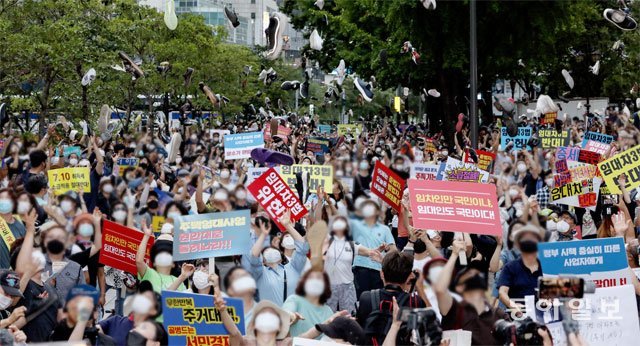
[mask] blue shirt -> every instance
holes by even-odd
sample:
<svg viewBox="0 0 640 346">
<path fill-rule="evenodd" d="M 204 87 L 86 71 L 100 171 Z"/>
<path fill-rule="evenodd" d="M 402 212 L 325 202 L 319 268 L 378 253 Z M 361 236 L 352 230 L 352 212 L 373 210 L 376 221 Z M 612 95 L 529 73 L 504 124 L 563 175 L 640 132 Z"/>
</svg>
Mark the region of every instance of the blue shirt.
<svg viewBox="0 0 640 346">
<path fill-rule="evenodd" d="M 292 313 L 299 313 L 306 319 L 302 320 L 299 320 L 289 328 L 292 337 L 296 337 L 312 328 L 317 324 L 324 323 L 327 319 L 333 315 L 333 311 L 328 305 L 324 304 L 320 306 L 317 306 L 311 303 L 305 298 L 294 294 L 288 297 L 286 301 L 282 307 L 283 309 Z M 320 339 L 322 335 L 315 338 Z"/>
<path fill-rule="evenodd" d="M 242 263 L 245 269 L 251 273 L 256 281 L 258 292 L 261 300 L 268 300 L 280 306 L 284 303 L 284 299 L 294 293 L 307 259 L 306 255 L 309 250 L 309 243 L 295 240 L 295 250 L 291 261 L 285 265 L 280 264 L 275 269 L 263 265 L 262 256 L 255 257 L 250 254 L 243 256 Z M 287 288 L 285 298 L 285 284 Z"/>
<path fill-rule="evenodd" d="M 535 289 L 538 284 L 538 277 L 542 276 L 540 263 L 538 261 L 538 268 L 535 272 L 531 272 L 524 264 L 522 258 L 507 263 L 502 269 L 498 283 L 498 288 L 502 286 L 510 287 L 508 294 L 511 299 L 521 299 L 528 295 L 535 295 Z"/>
<path fill-rule="evenodd" d="M 125 316 L 114 315 L 104 320 L 100 321 L 98 323 L 102 329 L 103 333 L 113 338 L 117 345 L 127 345 L 127 337 L 129 333 L 134 327 L 134 323 L 129 317 Z"/>
<path fill-rule="evenodd" d="M 370 249 L 375 249 L 384 243 L 387 244 L 395 244 L 390 228 L 377 222 L 373 227 L 367 225 L 364 220 L 351 219 L 350 222 L 350 226 L 354 242 Z M 381 269 L 381 264 L 372 260 L 368 257 L 357 255 L 354 261 L 354 266 L 362 267 L 380 271 Z"/>
</svg>

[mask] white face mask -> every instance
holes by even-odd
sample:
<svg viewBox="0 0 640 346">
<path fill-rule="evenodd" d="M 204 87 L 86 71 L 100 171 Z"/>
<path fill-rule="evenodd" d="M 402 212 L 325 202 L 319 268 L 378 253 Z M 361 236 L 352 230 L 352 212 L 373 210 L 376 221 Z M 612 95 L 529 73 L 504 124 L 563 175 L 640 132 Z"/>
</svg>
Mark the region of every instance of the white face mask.
<svg viewBox="0 0 640 346">
<path fill-rule="evenodd" d="M 175 221 L 179 218 L 180 218 L 182 214 L 179 212 L 175 212 L 175 211 L 173 212 L 168 212 L 167 214 L 167 218 L 169 218 Z"/>
<path fill-rule="evenodd" d="M 517 165 L 517 170 L 519 173 L 523 173 L 526 172 L 527 168 L 527 165 L 523 162 L 519 162 Z"/>
<path fill-rule="evenodd" d="M 220 173 L 220 178 L 225 179 L 229 178 L 230 176 L 230 172 L 227 170 L 222 170 Z"/>
<path fill-rule="evenodd" d="M 197 289 L 203 289 L 210 286 L 211 284 L 209 281 L 209 275 L 201 270 L 196 270 L 198 271 L 195 271 L 192 278 L 194 285 Z"/>
<path fill-rule="evenodd" d="M 547 230 L 552 231 L 558 230 L 557 229 L 557 222 L 553 220 L 548 220 L 546 223 Z"/>
<path fill-rule="evenodd" d="M 103 190 L 104 192 L 109 194 L 113 192 L 114 188 L 113 189 L 113 185 L 109 184 L 106 184 L 103 186 Z"/>
<path fill-rule="evenodd" d="M 228 195 L 226 192 L 219 190 L 214 193 L 213 199 L 216 201 L 225 201 L 228 199 Z"/>
<path fill-rule="evenodd" d="M 122 222 L 126 219 L 127 215 L 126 211 L 120 210 L 118 210 L 112 213 L 113 217 L 116 221 Z"/>
<path fill-rule="evenodd" d="M 310 278 L 308 279 L 307 279 L 304 285 L 304 290 L 307 295 L 313 297 L 317 297 L 321 296 L 325 289 L 325 285 L 324 280 L 319 279 L 315 278 Z"/>
<path fill-rule="evenodd" d="M 332 227 L 333 230 L 336 231 L 341 231 L 345 230 L 347 226 L 346 222 L 342 219 L 337 219 L 337 220 L 333 222 Z M 364 214 L 364 211 L 363 212 Z"/>
<path fill-rule="evenodd" d="M 436 266 L 438 267 L 434 267 L 430 268 L 428 275 L 428 277 L 430 281 L 432 284 L 436 282 L 437 282 L 438 279 L 440 274 L 443 269 L 443 267 L 441 266 Z"/>
<path fill-rule="evenodd" d="M 78 234 L 85 237 L 89 237 L 93 235 L 94 233 L 94 229 L 93 225 L 86 223 L 82 223 L 84 224 L 80 224 L 78 230 Z"/>
<path fill-rule="evenodd" d="M 246 275 L 235 280 L 231 285 L 231 287 L 236 294 L 240 294 L 244 293 L 248 291 L 255 291 L 256 287 L 256 283 L 252 276 Z"/>
<path fill-rule="evenodd" d="M 78 159 L 74 158 L 70 158 L 72 159 L 69 159 L 69 165 L 74 166 L 76 166 L 78 163 Z"/>
<path fill-rule="evenodd" d="M 514 189 L 510 189 L 509 192 L 509 196 L 512 198 L 516 198 L 514 197 L 518 196 L 519 192 L 518 191 Z"/>
<path fill-rule="evenodd" d="M 172 255 L 167 252 L 162 252 L 156 255 L 154 263 L 156 267 L 167 267 L 172 266 L 173 262 L 173 258 Z"/>
<path fill-rule="evenodd" d="M 282 240 L 282 246 L 286 249 L 293 249 L 295 248 L 295 244 L 294 239 L 290 236 L 284 236 Z"/>
<path fill-rule="evenodd" d="M 144 315 L 149 313 L 151 309 L 153 304 L 151 300 L 147 297 L 141 294 L 138 294 L 134 296 L 132 303 L 132 308 L 133 312 L 137 314 Z"/>
<path fill-rule="evenodd" d="M 280 320 L 279 316 L 269 311 L 261 313 L 255 317 L 254 326 L 256 330 L 262 333 L 273 333 L 279 331 L 280 327 Z"/>
<path fill-rule="evenodd" d="M 554 181 L 554 179 L 545 179 L 545 184 L 549 187 L 553 187 Z"/>
<path fill-rule="evenodd" d="M 263 256 L 267 264 L 268 263 L 276 263 L 282 260 L 282 258 L 279 251 L 272 248 L 271 248 L 264 251 Z"/>
<path fill-rule="evenodd" d="M 172 234 L 174 228 L 172 224 L 168 223 L 164 223 L 160 231 L 161 234 Z"/>
<path fill-rule="evenodd" d="M 362 209 L 362 213 L 363 217 L 367 218 L 375 216 L 376 210 L 375 206 L 374 206 L 370 204 L 366 204 Z"/>
<path fill-rule="evenodd" d="M 238 200 L 242 200 L 246 199 L 247 195 L 247 194 L 245 190 L 238 190 L 237 192 L 236 190 L 235 196 Z"/>
<path fill-rule="evenodd" d="M 69 212 L 73 209 L 73 205 L 71 201 L 67 200 L 63 200 L 60 204 L 60 208 L 61 208 L 63 212 L 67 213 Z"/>
<path fill-rule="evenodd" d="M 30 202 L 26 201 L 19 201 L 18 203 L 17 210 L 18 214 L 26 214 L 30 211 L 32 207 Z"/>
<path fill-rule="evenodd" d="M 32 253 L 32 259 L 38 263 L 38 269 L 40 269 L 40 270 L 44 268 L 46 263 L 46 259 L 44 255 L 41 251 L 37 250 L 33 252 Z"/>
<path fill-rule="evenodd" d="M 4 295 L 0 295 L 0 310 L 4 310 L 8 308 L 11 304 L 13 299 Z"/>
<path fill-rule="evenodd" d="M 561 233 L 563 233 L 567 232 L 570 228 L 570 226 L 566 221 L 562 220 L 557 223 L 557 231 Z"/>
</svg>

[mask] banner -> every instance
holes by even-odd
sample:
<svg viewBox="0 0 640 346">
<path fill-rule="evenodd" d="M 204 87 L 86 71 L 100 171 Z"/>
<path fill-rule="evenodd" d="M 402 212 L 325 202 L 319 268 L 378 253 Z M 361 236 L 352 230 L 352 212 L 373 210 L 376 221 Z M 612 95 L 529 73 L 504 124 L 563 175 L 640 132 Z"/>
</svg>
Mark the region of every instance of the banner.
<svg viewBox="0 0 640 346">
<path fill-rule="evenodd" d="M 292 129 L 288 127 L 282 125 L 278 125 L 278 129 L 276 135 L 282 138 L 285 144 L 288 144 L 288 137 L 292 131 Z M 272 139 L 271 129 L 269 123 L 266 123 L 263 131 L 264 135 L 264 141 L 268 141 Z"/>
<path fill-rule="evenodd" d="M 571 176 L 571 180 L 576 181 L 581 181 L 587 179 L 591 179 L 596 177 L 598 172 L 597 166 L 573 161 L 565 161 L 568 165 L 568 172 Z"/>
<path fill-rule="evenodd" d="M 224 136 L 228 135 L 231 133 L 230 130 L 218 129 L 210 129 L 209 132 L 211 137 L 213 137 L 213 135 L 217 133 L 221 141 L 223 140 Z"/>
<path fill-rule="evenodd" d="M 555 130 L 549 129 L 540 129 L 538 133 L 539 139 L 539 147 L 546 149 L 551 149 L 562 146 L 567 147 L 570 142 L 570 130 L 564 130 L 559 133 Z"/>
<path fill-rule="evenodd" d="M 372 176 L 371 185 L 371 191 L 394 209 L 399 212 L 401 211 L 401 202 L 403 193 L 405 186 L 405 180 L 404 180 L 389 168 L 387 167 L 378 160 L 375 164 Z"/>
<path fill-rule="evenodd" d="M 114 167 L 114 173 L 115 175 L 116 171 L 118 176 L 123 176 L 126 169 L 130 167 L 135 168 L 137 168 L 139 164 L 139 159 L 137 158 L 118 158 Z"/>
<path fill-rule="evenodd" d="M 463 159 L 464 163 L 471 163 L 476 165 L 479 169 L 484 170 L 488 172 L 493 172 L 493 166 L 496 156 L 496 154 L 487 151 L 479 150 L 475 150 L 478 160 L 477 164 L 473 161 L 469 154 L 469 150 L 468 148 L 464 150 Z"/>
<path fill-rule="evenodd" d="M 550 191 L 550 201 L 554 203 L 567 205 L 577 207 L 586 208 L 593 211 L 596 207 L 602 179 L 598 178 L 593 178 L 580 181 L 573 181 L 563 185 L 555 186 Z"/>
<path fill-rule="evenodd" d="M 307 139 L 305 151 L 310 151 L 316 154 L 321 153 L 326 153 L 330 152 L 329 145 L 329 140 L 321 137 L 313 137 Z"/>
<path fill-rule="evenodd" d="M 295 191 L 296 177 L 296 173 L 303 171 L 309 172 L 309 189 L 310 193 L 315 193 L 320 186 L 322 186 L 325 192 L 330 193 L 333 188 L 333 166 L 329 165 L 306 165 L 296 164 L 291 166 L 280 166 L 280 175 L 285 181 L 289 187 Z"/>
<path fill-rule="evenodd" d="M 214 305 L 214 297 L 210 295 L 197 294 L 172 291 L 162 291 L 163 316 L 164 326 L 168 334 L 168 345 L 177 345 L 201 346 L 205 345 L 218 346 L 229 346 L 229 335 L 224 326 L 219 312 Z M 234 298 L 224 298 L 228 312 L 242 335 L 245 335 L 245 316 L 242 299 Z"/>
<path fill-rule="evenodd" d="M 55 195 L 61 195 L 68 191 L 72 191 L 76 192 L 81 189 L 86 193 L 91 192 L 90 179 L 90 169 L 87 167 L 77 167 L 73 168 L 63 168 L 51 170 L 48 171 L 48 175 L 49 187 L 54 191 Z"/>
<path fill-rule="evenodd" d="M 570 275 L 582 277 L 586 280 L 593 280 L 597 287 L 609 287 L 630 284 L 632 278 L 628 266 L 624 238 L 620 237 L 605 238 L 559 242 L 549 242 L 539 243 L 538 255 L 542 269 L 543 275 L 548 276 Z"/>
<path fill-rule="evenodd" d="M 597 165 L 600 161 L 602 156 L 601 154 L 583 149 L 581 149 L 578 156 L 578 161 L 584 163 L 593 165 Z"/>
<path fill-rule="evenodd" d="M 640 145 L 639 145 L 618 154 L 605 161 L 598 164 L 599 170 L 605 182 L 612 194 L 621 194 L 618 184 L 619 175 L 626 174 L 626 181 L 625 188 L 629 191 L 639 186 L 640 186 Z"/>
<path fill-rule="evenodd" d="M 410 179 L 408 183 L 410 195 L 413 226 L 419 229 L 434 229 L 442 231 L 453 231 L 489 235 L 502 235 L 502 229 L 495 186 L 490 184 L 469 183 L 445 181 L 420 180 Z"/>
<path fill-rule="evenodd" d="M 99 259 L 100 263 L 132 274 L 137 276 L 136 255 L 139 245 L 142 240 L 144 233 L 104 219 L 102 233 L 102 248 L 100 252 Z M 150 237 L 147 246 L 145 256 L 145 262 L 151 266 L 150 259 L 150 250 L 154 243 L 154 238 Z"/>
<path fill-rule="evenodd" d="M 78 146 L 66 146 L 66 144 L 63 148 L 63 155 L 66 159 L 69 155 L 74 154 L 79 158 L 82 156 L 82 149 Z M 59 149 L 60 148 L 56 148 L 55 151 L 55 156 L 58 157 L 60 156 Z"/>
<path fill-rule="evenodd" d="M 436 180 L 438 171 L 441 165 L 435 164 L 429 164 L 415 163 L 411 165 L 410 172 L 410 179 L 427 180 Z"/>
<path fill-rule="evenodd" d="M 337 128 L 338 135 L 343 136 L 349 134 L 353 136 L 353 137 L 357 137 L 361 134 L 362 130 L 362 125 L 360 124 L 339 124 L 338 123 Z"/>
<path fill-rule="evenodd" d="M 430 138 L 426 138 L 425 141 L 426 145 L 425 150 L 430 153 L 434 153 L 438 151 L 437 150 L 434 140 Z"/>
<path fill-rule="evenodd" d="M 588 132 L 584 134 L 582 142 L 582 148 L 589 151 L 595 152 L 602 155 L 606 154 L 609 150 L 612 142 L 614 140 L 613 136 L 599 133 L 595 132 Z"/>
<path fill-rule="evenodd" d="M 331 125 L 319 124 L 318 127 L 319 133 L 324 134 L 330 134 L 332 129 L 332 127 Z"/>
<path fill-rule="evenodd" d="M 478 182 L 487 183 L 490 176 L 488 172 L 479 169 L 476 165 L 463 162 L 454 158 L 450 157 L 447 160 L 443 173 L 442 180 L 447 181 L 470 182 Z"/>
<path fill-rule="evenodd" d="M 506 127 L 501 127 L 501 142 L 500 149 L 505 150 L 506 146 L 511 142 L 513 142 L 513 147 L 510 149 L 512 150 L 533 149 L 526 145 L 532 135 L 532 128 L 528 127 L 518 127 L 518 134 L 514 137 L 510 137 L 507 133 Z"/>
<path fill-rule="evenodd" d="M 253 181 L 247 188 L 257 201 L 265 210 L 281 230 L 285 228 L 280 224 L 279 219 L 286 211 L 287 208 L 291 210 L 291 214 L 292 220 L 297 221 L 309 212 L 301 202 L 296 193 L 289 188 L 281 176 L 272 168 Z M 280 168 L 288 167 L 287 165 Z"/>
<path fill-rule="evenodd" d="M 553 112 L 551 113 L 546 113 L 541 117 L 540 118 L 540 124 L 543 125 L 551 124 L 555 124 L 555 120 L 557 119 L 557 112 Z"/>
<path fill-rule="evenodd" d="M 250 184 L 252 182 L 257 178 L 258 178 L 268 170 L 269 170 L 269 167 L 249 167 L 248 171 L 247 172 L 247 181 L 246 185 Z M 280 171 L 280 167 L 273 167 L 279 174 Z"/>
<path fill-rule="evenodd" d="M 206 258 L 237 255 L 245 253 L 251 247 L 250 234 L 250 209 L 235 211 L 183 216 L 175 220 L 173 250 L 174 261 L 182 261 Z"/>
<path fill-rule="evenodd" d="M 580 153 L 580 148 L 574 147 L 570 147 L 562 146 L 556 148 L 555 158 L 557 162 L 558 161 L 563 160 L 578 161 L 578 160 Z"/>
<path fill-rule="evenodd" d="M 227 160 L 250 158 L 251 156 L 251 151 L 256 148 L 264 148 L 264 138 L 262 132 L 251 132 L 247 133 L 231 134 L 224 136 L 224 159 Z"/>
</svg>

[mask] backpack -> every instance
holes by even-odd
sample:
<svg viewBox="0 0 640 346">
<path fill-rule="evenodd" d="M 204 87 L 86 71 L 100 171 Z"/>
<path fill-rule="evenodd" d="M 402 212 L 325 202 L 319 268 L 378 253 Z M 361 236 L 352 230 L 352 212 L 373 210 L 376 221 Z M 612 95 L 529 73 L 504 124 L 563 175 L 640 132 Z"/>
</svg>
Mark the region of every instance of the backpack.
<svg viewBox="0 0 640 346">
<path fill-rule="evenodd" d="M 364 332 L 367 340 L 371 341 L 371 345 L 377 346 L 382 344 L 390 328 L 393 321 L 393 302 L 389 300 L 381 300 L 380 289 L 376 289 L 369 292 L 369 302 L 371 305 L 371 312 L 367 318 L 364 325 Z M 404 322 L 398 335 L 397 345 L 408 344 L 410 333 L 405 333 Z M 398 307 L 404 307 L 408 299 L 410 308 L 416 307 L 410 294 L 404 294 L 398 301 Z"/>
</svg>

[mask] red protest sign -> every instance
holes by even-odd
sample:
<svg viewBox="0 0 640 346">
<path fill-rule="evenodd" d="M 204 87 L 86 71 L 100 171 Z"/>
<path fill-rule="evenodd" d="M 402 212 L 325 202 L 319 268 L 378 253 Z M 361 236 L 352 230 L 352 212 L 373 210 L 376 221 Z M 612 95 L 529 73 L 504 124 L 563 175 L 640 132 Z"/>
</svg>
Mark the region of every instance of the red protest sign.
<svg viewBox="0 0 640 346">
<path fill-rule="evenodd" d="M 405 184 L 405 181 L 401 178 L 389 168 L 385 166 L 379 161 L 377 161 L 374 168 L 371 185 L 371 191 L 396 210 L 400 212 L 400 205 Z"/>
<path fill-rule="evenodd" d="M 479 150 L 475 150 L 477 157 L 478 162 L 474 162 L 472 158 L 469 153 L 469 149 L 467 148 L 464 153 L 463 158 L 464 163 L 470 163 L 475 164 L 478 168 L 489 172 L 493 172 L 493 163 L 496 157 L 496 154 L 487 151 Z"/>
<path fill-rule="evenodd" d="M 136 259 L 136 254 L 140 243 L 144 235 L 142 232 L 121 225 L 104 219 L 102 234 L 102 247 L 99 258 L 100 263 L 135 275 L 137 274 Z M 148 265 L 150 261 L 150 251 L 155 239 L 151 237 L 148 242 L 145 257 L 145 261 Z"/>
<path fill-rule="evenodd" d="M 489 235 L 502 235 L 502 228 L 496 194 L 495 186 L 487 184 L 447 181 L 432 181 L 411 179 L 408 181 L 413 221 L 413 226 L 419 229 L 432 229 L 444 231 L 453 231 Z"/>
<path fill-rule="evenodd" d="M 308 213 L 308 211 L 301 202 L 297 195 L 287 185 L 280 175 L 276 172 L 274 168 L 270 168 L 259 177 L 254 180 L 247 188 L 252 195 L 265 210 L 281 230 L 285 228 L 280 224 L 278 220 L 286 211 L 286 209 L 291 209 L 291 216 L 294 221 L 298 220 Z"/>
<path fill-rule="evenodd" d="M 555 124 L 555 120 L 557 119 L 557 112 L 552 112 L 554 113 L 546 113 L 541 117 L 540 118 L 540 124 L 542 125 L 551 124 Z"/>
<path fill-rule="evenodd" d="M 600 162 L 601 156 L 601 154 L 594 152 L 582 149 L 581 149 L 578 156 L 578 161 L 581 162 L 589 164 L 596 165 Z"/>
</svg>

